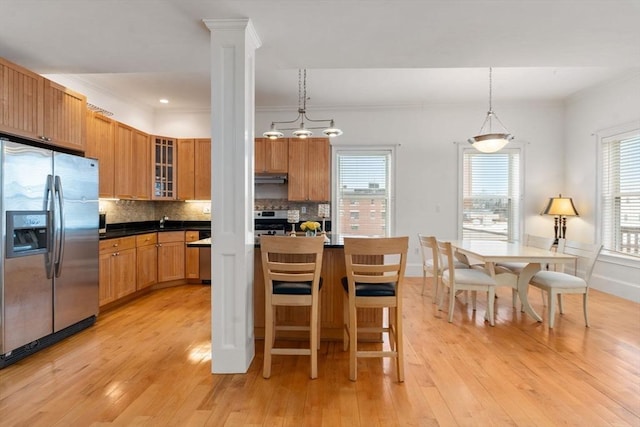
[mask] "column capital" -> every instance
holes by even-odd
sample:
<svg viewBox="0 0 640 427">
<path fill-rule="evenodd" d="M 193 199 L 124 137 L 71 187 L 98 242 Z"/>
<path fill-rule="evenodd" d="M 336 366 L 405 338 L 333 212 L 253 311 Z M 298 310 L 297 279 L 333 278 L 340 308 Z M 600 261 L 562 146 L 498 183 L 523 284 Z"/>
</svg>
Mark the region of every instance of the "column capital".
<svg viewBox="0 0 640 427">
<path fill-rule="evenodd" d="M 237 31 L 242 30 L 246 32 L 247 38 L 253 45 L 254 49 L 261 47 L 262 43 L 252 23 L 251 19 L 247 18 L 217 18 L 215 19 L 204 19 L 202 20 L 205 25 L 212 33 L 215 31 Z"/>
</svg>

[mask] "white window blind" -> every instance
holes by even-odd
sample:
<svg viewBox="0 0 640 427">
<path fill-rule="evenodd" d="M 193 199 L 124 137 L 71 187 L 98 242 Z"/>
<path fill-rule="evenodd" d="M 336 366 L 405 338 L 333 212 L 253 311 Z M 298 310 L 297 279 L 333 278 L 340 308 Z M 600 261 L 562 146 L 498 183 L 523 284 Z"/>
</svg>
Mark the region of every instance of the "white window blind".
<svg viewBox="0 0 640 427">
<path fill-rule="evenodd" d="M 602 150 L 601 214 L 602 242 L 605 248 L 610 251 L 640 257 L 640 244 L 639 240 L 640 234 L 640 130 L 603 139 Z"/>
<path fill-rule="evenodd" d="M 388 236 L 390 216 L 388 212 L 392 205 L 390 178 L 392 163 L 392 150 L 388 149 L 380 150 L 338 150 L 335 154 L 335 179 L 336 187 L 334 192 L 338 215 L 333 229 L 344 236 Z"/>
<path fill-rule="evenodd" d="M 522 181 L 520 164 L 521 149 L 504 149 L 497 153 L 481 153 L 473 149 L 464 149 L 462 157 L 462 239 L 520 240 L 521 196 Z"/>
</svg>

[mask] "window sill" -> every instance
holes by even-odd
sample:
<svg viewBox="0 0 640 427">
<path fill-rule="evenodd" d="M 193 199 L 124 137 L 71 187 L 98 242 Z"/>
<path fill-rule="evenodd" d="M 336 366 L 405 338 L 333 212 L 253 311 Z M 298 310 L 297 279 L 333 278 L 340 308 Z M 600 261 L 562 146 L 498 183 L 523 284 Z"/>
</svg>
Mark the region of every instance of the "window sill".
<svg viewBox="0 0 640 427">
<path fill-rule="evenodd" d="M 607 251 L 603 250 L 599 258 L 599 261 L 623 266 L 632 268 L 636 268 L 640 269 L 640 258 L 621 254 Z"/>
</svg>

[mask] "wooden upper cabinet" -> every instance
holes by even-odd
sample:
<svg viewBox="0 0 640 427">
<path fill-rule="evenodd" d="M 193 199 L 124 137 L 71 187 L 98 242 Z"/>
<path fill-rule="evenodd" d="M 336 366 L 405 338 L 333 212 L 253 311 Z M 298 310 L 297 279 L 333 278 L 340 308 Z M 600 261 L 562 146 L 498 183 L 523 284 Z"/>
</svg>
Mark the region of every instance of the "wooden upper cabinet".
<svg viewBox="0 0 640 427">
<path fill-rule="evenodd" d="M 133 137 L 135 129 L 116 121 L 115 130 L 115 166 L 114 170 L 115 176 L 115 197 L 123 199 L 133 199 L 135 192 L 135 179 L 136 173 L 135 168 L 139 167 L 134 160 L 134 146 Z"/>
<path fill-rule="evenodd" d="M 79 93 L 75 92 L 49 80 L 45 80 L 44 87 L 44 136 L 48 143 L 61 147 L 84 152 L 86 141 L 86 97 Z"/>
<path fill-rule="evenodd" d="M 110 198 L 115 197 L 115 124 L 116 122 L 105 116 L 88 110 L 87 115 L 87 148 L 85 155 L 99 160 L 99 197 Z"/>
<path fill-rule="evenodd" d="M 86 97 L 62 86 L 24 68 L 0 58 L 0 132 L 2 132 L 77 151 L 84 152 L 86 140 Z"/>
<path fill-rule="evenodd" d="M 152 198 L 156 200 L 175 200 L 177 195 L 177 189 L 175 185 L 176 177 L 176 173 L 175 169 L 176 163 L 176 146 L 177 141 L 173 138 L 161 136 L 152 136 L 152 153 L 153 179 Z"/>
<path fill-rule="evenodd" d="M 193 139 L 179 139 L 177 143 L 177 198 L 180 200 L 193 200 L 195 197 L 194 163 L 195 149 L 195 143 Z"/>
<path fill-rule="evenodd" d="M 289 161 L 288 150 L 289 140 L 284 138 L 273 140 L 266 138 L 255 138 L 254 167 L 254 173 L 287 173 Z"/>
<path fill-rule="evenodd" d="M 0 58 L 0 132 L 27 138 L 41 140 L 44 128 L 44 78 L 37 74 L 10 62 Z"/>
<path fill-rule="evenodd" d="M 113 120 L 101 114 L 87 110 L 87 142 L 85 156 L 99 159 L 99 196 L 105 198 L 115 198 L 139 200 L 151 200 L 151 175 L 152 171 L 151 158 L 151 140 L 149 135 L 136 129 Z"/>
<path fill-rule="evenodd" d="M 181 139 L 177 141 L 178 162 L 177 169 L 178 180 L 177 185 L 178 199 L 183 200 L 211 200 L 211 139 Z"/>
<path fill-rule="evenodd" d="M 135 129 L 133 130 L 133 158 L 135 163 L 134 184 L 133 192 L 134 198 L 142 200 L 150 200 L 152 191 L 151 179 L 153 171 L 151 157 L 152 150 L 151 147 L 151 139 L 150 135 Z"/>
<path fill-rule="evenodd" d="M 196 200 L 209 200 L 212 198 L 211 193 L 211 139 L 195 139 L 194 178 L 194 186 L 195 194 L 194 196 Z"/>
<path fill-rule="evenodd" d="M 316 138 L 298 139 L 290 138 L 289 143 L 288 200 L 292 201 L 326 201 L 330 200 L 330 144 L 328 138 Z"/>
</svg>

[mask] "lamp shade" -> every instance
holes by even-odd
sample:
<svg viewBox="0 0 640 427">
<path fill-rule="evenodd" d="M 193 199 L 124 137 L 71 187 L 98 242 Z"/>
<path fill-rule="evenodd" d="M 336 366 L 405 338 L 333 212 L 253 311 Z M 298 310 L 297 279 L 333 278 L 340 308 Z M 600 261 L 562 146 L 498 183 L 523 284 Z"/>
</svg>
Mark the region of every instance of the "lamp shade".
<svg viewBox="0 0 640 427">
<path fill-rule="evenodd" d="M 328 218 L 330 215 L 330 205 L 328 204 L 319 204 L 318 207 L 318 216 L 321 218 Z"/>
<path fill-rule="evenodd" d="M 498 151 L 502 149 L 508 143 L 513 139 L 513 136 L 509 134 L 499 133 L 493 133 L 489 134 L 479 135 L 469 139 L 468 142 L 476 149 L 481 152 L 486 153 L 493 153 Z"/>
<path fill-rule="evenodd" d="M 287 213 L 287 221 L 290 223 L 295 223 L 299 222 L 299 210 L 288 210 Z"/>
<path fill-rule="evenodd" d="M 270 139 L 277 139 L 283 137 L 284 135 L 283 133 L 276 129 L 275 123 L 272 123 L 269 131 L 263 132 L 263 136 Z"/>
<path fill-rule="evenodd" d="M 548 215 L 561 216 L 579 216 L 579 215 L 573 203 L 572 198 L 568 197 L 563 197 L 560 193 L 559 196 L 550 198 L 548 203 L 542 214 Z"/>
</svg>

